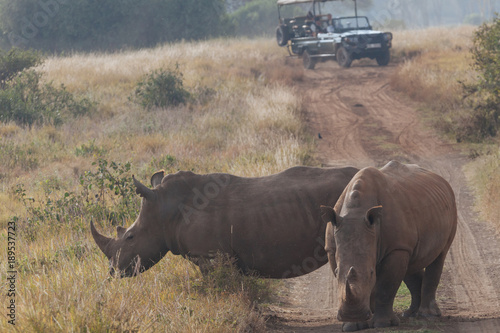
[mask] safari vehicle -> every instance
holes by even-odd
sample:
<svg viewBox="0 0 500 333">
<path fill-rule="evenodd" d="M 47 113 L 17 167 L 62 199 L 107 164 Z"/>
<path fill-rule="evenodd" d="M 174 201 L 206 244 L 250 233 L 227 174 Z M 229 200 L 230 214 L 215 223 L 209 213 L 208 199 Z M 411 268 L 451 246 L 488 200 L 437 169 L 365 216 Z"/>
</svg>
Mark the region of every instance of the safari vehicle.
<svg viewBox="0 0 500 333">
<path fill-rule="evenodd" d="M 331 59 L 335 59 L 340 66 L 347 68 L 351 66 L 353 60 L 365 58 L 375 59 L 380 66 L 387 66 L 390 61 L 390 49 L 392 45 L 392 33 L 373 30 L 367 17 L 358 15 L 357 0 L 353 0 L 355 15 L 346 17 L 333 17 L 324 12 L 324 3 L 343 0 L 277 0 L 279 24 L 276 30 L 276 37 L 278 45 L 287 48 L 290 56 L 302 57 L 304 68 L 309 69 L 314 69 L 316 62 Z M 295 5 L 306 12 L 304 16 L 282 17 L 283 6 L 291 6 Z M 310 3 L 309 11 L 304 8 Z"/>
</svg>

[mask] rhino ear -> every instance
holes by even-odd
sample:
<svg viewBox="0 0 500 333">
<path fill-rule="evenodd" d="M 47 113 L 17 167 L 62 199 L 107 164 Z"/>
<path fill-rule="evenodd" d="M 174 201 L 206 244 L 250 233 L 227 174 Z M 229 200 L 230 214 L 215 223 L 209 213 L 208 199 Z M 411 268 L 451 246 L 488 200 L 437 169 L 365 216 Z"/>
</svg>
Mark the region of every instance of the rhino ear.
<svg viewBox="0 0 500 333">
<path fill-rule="evenodd" d="M 117 231 L 117 236 L 118 238 L 122 238 L 123 234 L 125 233 L 127 229 L 123 227 L 119 226 L 118 225 L 116 229 Z"/>
<path fill-rule="evenodd" d="M 336 225 L 336 214 L 333 208 L 328 206 L 322 206 L 321 205 L 320 210 L 321 208 L 322 218 L 325 223 L 332 222 L 333 225 Z"/>
<path fill-rule="evenodd" d="M 140 182 L 134 177 L 136 176 L 132 176 L 134 184 L 136 187 L 136 193 L 147 200 L 148 200 L 152 201 L 156 199 L 156 193 Z"/>
<path fill-rule="evenodd" d="M 163 171 L 165 170 L 163 170 L 156 172 L 151 178 L 151 184 L 153 188 L 154 188 L 160 184 L 161 184 L 162 181 L 164 177 L 165 172 Z"/>
<path fill-rule="evenodd" d="M 382 216 L 382 212 L 383 210 L 382 206 L 376 206 L 369 209 L 366 214 L 366 221 L 371 225 L 375 225 L 373 224 L 379 223 Z"/>
</svg>

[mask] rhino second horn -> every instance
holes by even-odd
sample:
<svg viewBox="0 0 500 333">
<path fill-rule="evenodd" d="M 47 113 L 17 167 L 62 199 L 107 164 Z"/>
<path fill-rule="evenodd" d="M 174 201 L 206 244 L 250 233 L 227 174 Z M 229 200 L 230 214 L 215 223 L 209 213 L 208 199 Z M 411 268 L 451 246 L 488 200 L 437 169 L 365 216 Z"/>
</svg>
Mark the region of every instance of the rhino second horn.
<svg viewBox="0 0 500 333">
<path fill-rule="evenodd" d="M 351 282 L 353 282 L 355 281 L 357 277 L 357 273 L 354 267 L 352 266 L 351 266 L 347 274 L 346 279 Z"/>
<path fill-rule="evenodd" d="M 147 200 L 154 200 L 156 197 L 156 195 L 154 191 L 153 191 L 149 188 L 136 179 L 135 176 L 132 176 L 134 184 L 136 188 L 136 193 Z"/>
<path fill-rule="evenodd" d="M 109 246 L 108 246 L 113 239 L 102 235 L 97 231 L 93 223 L 93 221 L 90 222 L 90 223 L 92 235 L 94 239 L 94 240 L 103 253 L 105 254 L 108 259 L 111 258 L 111 254 L 109 252 Z"/>
</svg>

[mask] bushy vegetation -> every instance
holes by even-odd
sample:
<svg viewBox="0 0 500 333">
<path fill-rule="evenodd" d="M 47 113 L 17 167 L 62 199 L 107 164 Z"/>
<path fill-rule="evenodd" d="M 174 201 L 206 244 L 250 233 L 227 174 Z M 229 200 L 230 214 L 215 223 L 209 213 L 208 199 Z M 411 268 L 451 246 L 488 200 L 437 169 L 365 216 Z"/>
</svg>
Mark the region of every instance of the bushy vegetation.
<svg viewBox="0 0 500 333">
<path fill-rule="evenodd" d="M 73 50 L 120 49 L 124 47 L 138 47 L 153 46 L 159 43 L 183 40 L 194 40 L 223 35 L 232 30 L 226 13 L 224 0 L 206 0 L 202 1 L 190 0 L 142 0 L 138 1 L 124 0 L 103 0 L 99 1 L 79 0 L 68 1 L 56 0 L 39 1 L 35 0 L 22 0 L 16 1 L 0 0 L 0 26 L 11 46 L 19 46 L 54 51 Z"/>
<path fill-rule="evenodd" d="M 8 52 L 0 51 L 0 121 L 7 122 L 12 121 L 22 126 L 26 125 L 30 127 L 36 124 L 45 124 L 60 125 L 67 116 L 80 116 L 88 113 L 95 106 L 89 99 L 76 97 L 65 89 L 64 84 L 58 88 L 49 83 L 43 83 L 42 74 L 30 68 L 42 63 L 41 55 L 32 51 L 23 51 L 16 49 L 12 49 Z"/>
<path fill-rule="evenodd" d="M 85 115 L 91 111 L 95 104 L 86 98 L 78 98 L 66 90 L 63 84 L 58 88 L 48 83 L 41 82 L 42 74 L 32 70 L 23 72 L 15 78 L 5 84 L 4 89 L 0 90 L 0 121 L 6 122 L 13 121 L 20 125 L 26 125 L 31 127 L 35 124 L 46 124 L 61 125 L 67 117 L 73 117 Z"/>
<path fill-rule="evenodd" d="M 147 109 L 151 109 L 153 107 L 161 107 L 176 106 L 185 103 L 191 94 L 183 87 L 183 76 L 178 67 L 178 65 L 176 65 L 175 69 L 163 69 L 155 70 L 151 73 L 147 74 L 137 85 L 135 92 L 135 100 L 142 106 Z"/>
<path fill-rule="evenodd" d="M 38 53 L 30 50 L 24 51 L 16 48 L 12 48 L 11 50 L 7 52 L 0 49 L 0 89 L 4 89 L 7 82 L 13 79 L 17 75 L 24 70 L 38 65 L 42 62 L 41 55 Z"/>
<path fill-rule="evenodd" d="M 217 263 L 217 269 L 204 277 L 193 264 L 181 257 L 168 255 L 146 273 L 131 279 L 110 279 L 107 260 L 94 242 L 88 228 L 92 219 L 104 235 L 116 236 L 116 225 L 130 226 L 136 218 L 140 200 L 132 184 L 132 173 L 145 184 L 153 172 L 164 169 L 168 174 L 187 169 L 198 173 L 227 172 L 243 176 L 267 175 L 298 164 L 314 164 L 311 154 L 311 138 L 303 126 L 301 98 L 285 83 L 300 79 L 303 71 L 286 66 L 280 49 L 276 50 L 274 41 L 218 40 L 194 43 L 187 42 L 155 48 L 109 54 L 75 54 L 65 57 L 51 56 L 36 68 L 44 80 L 73 94 L 90 96 L 99 102 L 86 117 L 69 117 L 59 126 L 44 122 L 35 122 L 30 128 L 12 121 L 0 121 L 0 186 L 5 190 L 0 193 L 3 208 L 0 212 L 0 239 L 6 239 L 8 221 L 17 223 L 16 251 L 18 256 L 17 315 L 16 329 L 25 332 L 108 331 L 228 332 L 264 330 L 264 322 L 256 308 L 269 301 L 275 291 L 273 282 L 252 277 L 242 277 L 230 265 Z M 165 68 L 175 68 L 176 62 L 182 70 L 183 87 L 194 96 L 183 104 L 153 107 L 146 111 L 140 104 L 130 102 L 139 82 L 150 74 Z M 0 332 L 11 328 L 4 319 L 0 324 Z M 0 247 L 0 257 L 6 258 L 6 247 Z"/>
<path fill-rule="evenodd" d="M 473 41 L 474 44 L 471 50 L 473 63 L 473 68 L 478 74 L 478 79 L 474 82 L 464 84 L 465 97 L 468 101 L 471 108 L 471 114 L 466 120 L 462 130 L 463 132 L 460 138 L 477 141 L 492 136 L 496 136 L 500 125 L 500 18 L 497 16 L 492 23 L 486 23 L 482 25 L 475 31 Z"/>
</svg>

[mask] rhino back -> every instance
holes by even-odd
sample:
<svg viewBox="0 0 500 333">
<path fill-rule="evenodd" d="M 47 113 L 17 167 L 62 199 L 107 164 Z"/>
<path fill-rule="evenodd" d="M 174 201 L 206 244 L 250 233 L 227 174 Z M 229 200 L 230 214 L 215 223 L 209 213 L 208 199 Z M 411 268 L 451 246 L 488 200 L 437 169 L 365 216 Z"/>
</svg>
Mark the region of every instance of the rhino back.
<svg viewBox="0 0 500 333">
<path fill-rule="evenodd" d="M 212 195 L 205 195 L 205 189 L 210 187 L 206 184 L 214 183 L 214 175 L 191 175 L 185 184 L 192 189 L 183 191 L 190 194 L 183 198 L 183 205 L 191 205 L 192 210 L 188 222 L 179 215 L 179 219 L 176 223 L 176 240 L 181 254 L 204 256 L 215 251 L 221 251 L 235 255 L 239 260 L 240 266 L 245 269 L 258 271 L 262 275 L 272 277 L 290 277 L 305 274 L 328 262 L 323 248 L 326 224 L 321 219 L 319 206 L 336 201 L 352 177 L 358 170 L 354 168 L 322 168 L 296 167 L 268 177 L 248 178 L 238 177 L 225 174 L 215 174 L 225 182 L 220 182 L 217 190 L 213 189 Z M 205 204 L 194 208 L 193 201 L 204 195 Z"/>
</svg>

